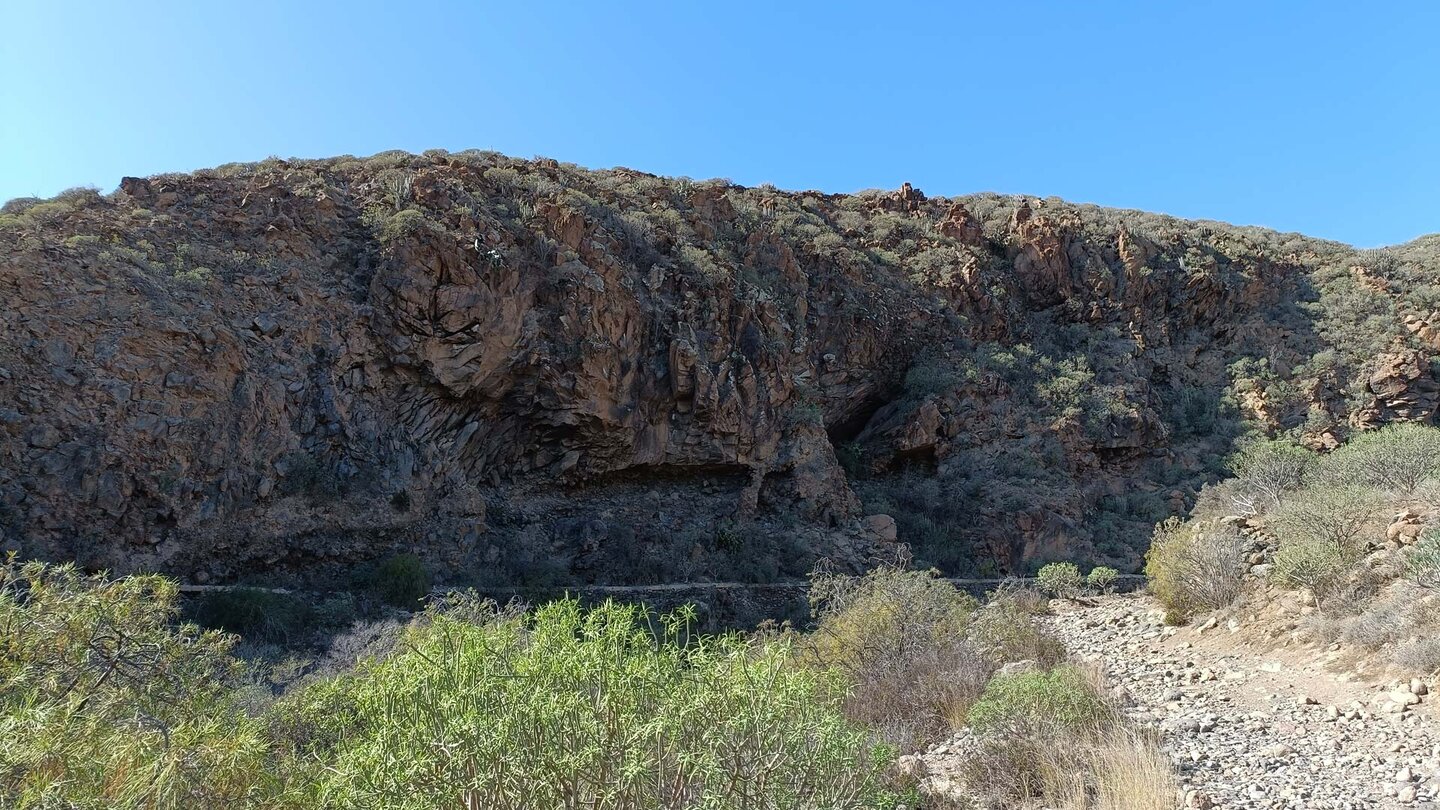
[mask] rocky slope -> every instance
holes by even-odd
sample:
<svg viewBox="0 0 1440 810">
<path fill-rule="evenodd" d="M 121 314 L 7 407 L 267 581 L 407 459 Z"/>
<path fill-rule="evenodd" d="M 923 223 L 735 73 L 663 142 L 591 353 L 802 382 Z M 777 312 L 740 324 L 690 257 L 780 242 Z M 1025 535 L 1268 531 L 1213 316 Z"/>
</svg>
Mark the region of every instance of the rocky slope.
<svg viewBox="0 0 1440 810">
<path fill-rule="evenodd" d="M 1154 520 L 1184 508 L 1241 430 L 1294 431 L 1321 446 L 1355 428 L 1392 419 L 1433 419 L 1440 397 L 1430 361 L 1440 341 L 1434 245 L 1425 240 L 1380 253 L 1253 229 L 1016 197 L 928 198 L 916 189 L 843 195 L 750 188 L 475 152 L 256 163 L 124 182 L 113 194 L 71 191 L 52 201 L 12 200 L 0 215 L 0 529 L 7 549 L 121 571 L 164 570 L 197 581 L 228 581 L 265 572 L 328 581 L 356 564 L 406 550 L 428 557 L 448 579 L 489 583 L 781 578 L 805 573 L 820 555 L 856 565 L 902 541 L 953 572 L 1020 569 L 1052 556 L 1093 557 L 1132 566 Z"/>
</svg>

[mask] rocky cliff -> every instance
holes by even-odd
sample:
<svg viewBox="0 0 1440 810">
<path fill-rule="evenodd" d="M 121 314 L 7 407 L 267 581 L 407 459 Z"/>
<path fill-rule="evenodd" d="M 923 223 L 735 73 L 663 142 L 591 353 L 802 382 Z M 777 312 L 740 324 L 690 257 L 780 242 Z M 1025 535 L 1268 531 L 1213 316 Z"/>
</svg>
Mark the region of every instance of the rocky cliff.
<svg viewBox="0 0 1440 810">
<path fill-rule="evenodd" d="M 907 542 L 920 558 L 958 572 L 1018 570 L 1052 557 L 1091 557 L 1133 566 L 1153 521 L 1185 506 L 1243 432 L 1295 432 L 1318 446 L 1387 419 L 1433 420 L 1440 398 L 1433 369 L 1440 304 L 1430 241 L 1372 253 L 1292 235 L 1017 197 L 928 198 L 916 189 L 843 195 L 742 187 L 475 152 L 269 162 L 125 181 L 110 195 L 77 189 L 51 201 L 12 200 L 0 218 L 0 531 L 9 550 L 119 571 L 162 570 L 202 583 L 271 574 L 325 581 L 364 561 L 413 550 L 455 582 L 499 583 L 781 578 L 803 574 L 822 556 L 854 566 Z"/>
</svg>

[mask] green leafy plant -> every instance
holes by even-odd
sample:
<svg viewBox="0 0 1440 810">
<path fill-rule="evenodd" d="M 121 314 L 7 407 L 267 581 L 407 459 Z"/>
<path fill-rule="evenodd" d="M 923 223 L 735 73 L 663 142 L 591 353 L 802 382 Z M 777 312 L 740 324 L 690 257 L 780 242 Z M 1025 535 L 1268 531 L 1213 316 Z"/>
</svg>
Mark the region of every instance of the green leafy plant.
<svg viewBox="0 0 1440 810">
<path fill-rule="evenodd" d="M 783 635 L 753 642 L 740 636 L 698 637 L 689 634 L 689 612 L 654 617 L 637 607 L 609 603 L 587 612 L 572 600 L 543 606 L 531 617 L 500 612 L 477 602 L 432 612 L 411 628 L 398 652 L 300 696 L 286 706 L 293 728 L 309 727 L 310 750 L 324 752 L 329 763 L 313 793 L 325 807 L 380 806 L 402 810 L 450 806 L 513 810 L 541 807 L 602 807 L 648 810 L 687 804 L 710 807 L 876 807 L 894 798 L 884 779 L 892 754 L 838 712 L 844 685 L 830 674 L 791 666 L 791 642 Z"/>
<path fill-rule="evenodd" d="M 1440 588 L 1440 537 L 1431 531 L 1422 536 L 1417 544 L 1411 549 L 1406 557 L 1406 570 L 1411 579 L 1420 586 L 1431 589 Z"/>
<path fill-rule="evenodd" d="M 1068 562 L 1049 563 L 1040 568 L 1037 574 L 1037 584 L 1042 592 L 1061 598 L 1073 598 L 1081 592 L 1085 581 L 1076 565 Z"/>
<path fill-rule="evenodd" d="M 981 732 L 992 731 L 1018 724 L 1031 728 L 1059 727 L 1068 730 L 1096 729 L 1114 720 L 1114 711 L 1097 692 L 1083 672 L 1074 666 L 1062 665 L 1047 671 L 1034 671 L 994 677 L 968 713 L 969 727 Z"/>
<path fill-rule="evenodd" d="M 100 807 L 172 808 L 253 806 L 276 789 L 261 727 L 236 706 L 229 686 L 239 674 L 238 662 L 229 656 L 230 638 L 189 625 L 176 625 L 178 590 L 173 582 L 154 575 L 115 580 L 82 574 L 72 567 L 10 562 L 0 568 L 0 783 L 0 805 L 19 808 Z"/>
<path fill-rule="evenodd" d="M 1119 572 L 1114 568 L 1103 566 L 1097 566 L 1087 574 L 1085 582 L 1090 589 L 1102 593 L 1108 593 L 1113 589 L 1119 578 Z"/>
</svg>

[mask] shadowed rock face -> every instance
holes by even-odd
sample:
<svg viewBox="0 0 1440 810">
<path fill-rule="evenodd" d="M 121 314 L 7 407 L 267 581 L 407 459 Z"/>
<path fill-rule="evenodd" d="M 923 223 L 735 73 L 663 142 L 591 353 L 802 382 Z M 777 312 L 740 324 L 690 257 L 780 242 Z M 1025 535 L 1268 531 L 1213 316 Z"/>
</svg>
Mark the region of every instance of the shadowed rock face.
<svg viewBox="0 0 1440 810">
<path fill-rule="evenodd" d="M 1334 343 L 1296 303 L 1325 301 L 1312 279 L 1355 252 L 1311 239 L 1276 247 L 1269 233 L 1011 198 L 929 199 L 914 189 L 842 197 L 669 180 L 626 170 L 599 172 L 490 154 L 425 154 L 251 165 L 125 182 L 109 197 L 77 193 L 40 206 L 10 205 L 0 224 L 0 531 L 11 550 L 121 571 L 161 570 L 204 581 L 268 572 L 326 582 L 360 561 L 416 550 L 457 582 L 658 581 L 690 578 L 761 579 L 800 575 L 822 556 L 856 567 L 918 531 L 903 498 L 921 480 L 949 527 L 924 542 L 974 564 L 1009 569 L 1072 553 L 1133 564 L 1151 514 L 1128 515 L 1103 539 L 1084 523 L 1106 498 L 1139 490 L 1181 509 L 1238 430 L 1188 428 L 1182 411 L 1233 410 L 1237 420 L 1317 437 L 1390 418 L 1432 419 L 1438 403 L 1420 328 L 1405 328 L 1395 292 L 1365 288 L 1392 304 L 1397 354 L 1376 363 L 1338 361 L 1319 373 L 1304 364 Z M 1282 409 L 1259 376 L 1254 391 L 1232 369 L 1247 357 L 1305 391 Z"/>
</svg>

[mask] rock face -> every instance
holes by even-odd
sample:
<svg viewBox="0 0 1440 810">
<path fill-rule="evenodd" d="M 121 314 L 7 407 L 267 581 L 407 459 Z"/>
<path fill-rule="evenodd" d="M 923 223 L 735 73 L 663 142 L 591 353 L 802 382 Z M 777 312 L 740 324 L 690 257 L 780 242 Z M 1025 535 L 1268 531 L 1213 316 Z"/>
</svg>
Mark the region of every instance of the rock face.
<svg viewBox="0 0 1440 810">
<path fill-rule="evenodd" d="M 437 153 L 299 162 L 275 161 L 186 175 L 125 179 L 112 195 L 73 193 L 52 202 L 6 207 L 0 231 L 0 533 L 8 550 L 120 571 L 155 570 L 216 582 L 267 571 L 317 579 L 396 551 L 416 551 L 456 578 L 494 582 L 777 578 L 803 574 L 819 555 L 856 565 L 919 537 L 909 509 L 887 493 L 919 476 L 939 487 L 929 501 L 966 514 L 925 543 L 959 550 L 951 568 L 983 563 L 1010 569 L 1075 551 L 1134 564 L 1134 542 L 1115 540 L 1157 516 L 1129 513 L 1103 543 L 1080 520 L 1106 500 L 1143 490 L 1182 508 L 1232 434 L 1180 422 L 1214 420 L 1234 362 L 1262 348 L 1293 365 L 1328 346 L 1305 325 L 1283 320 L 1315 263 L 1172 219 L 1134 228 L 1107 212 L 993 196 L 952 202 L 904 186 L 898 193 L 840 196 L 667 180 L 625 169 L 593 173 L 551 161 Z M 1434 417 L 1436 384 L 1422 353 L 1336 374 L 1366 375 L 1377 402 L 1359 421 Z M 1318 386 L 1318 424 L 1343 429 L 1351 416 Z M 1037 476 L 1014 469 L 1021 459 L 1045 469 Z"/>
</svg>

